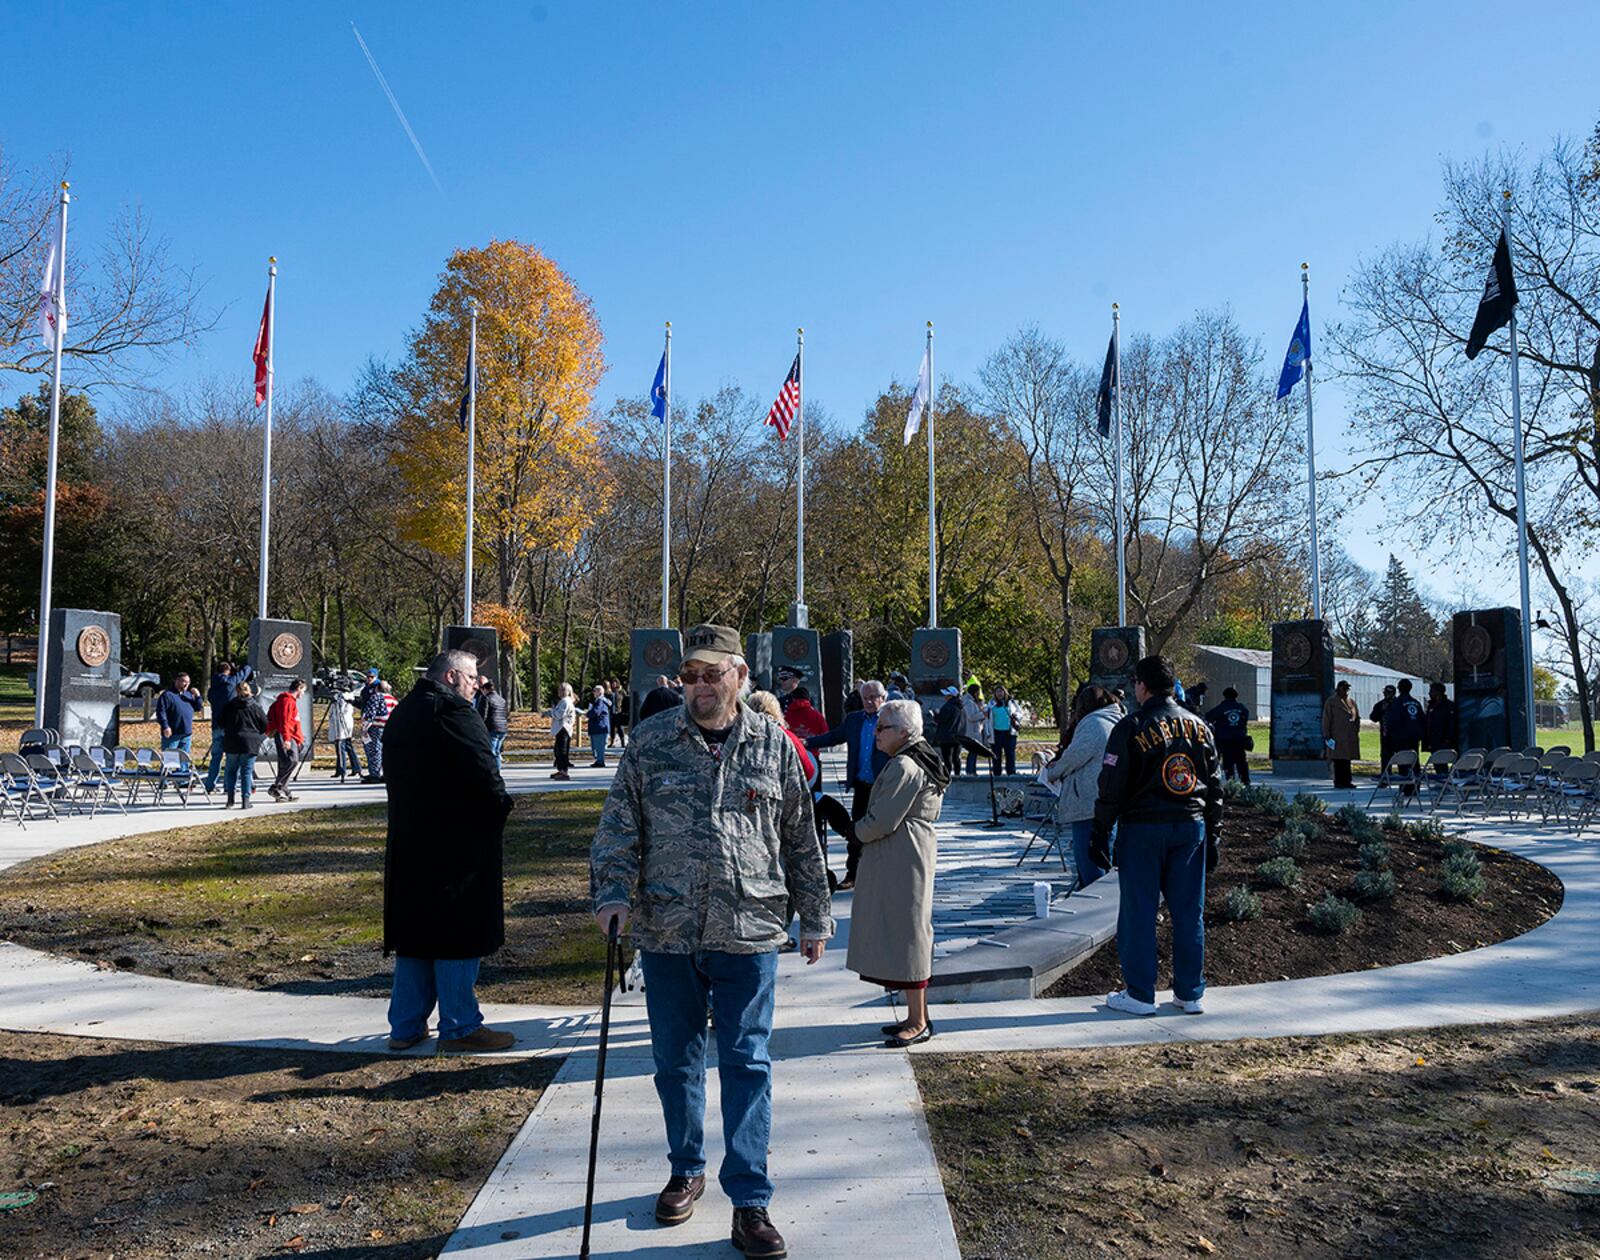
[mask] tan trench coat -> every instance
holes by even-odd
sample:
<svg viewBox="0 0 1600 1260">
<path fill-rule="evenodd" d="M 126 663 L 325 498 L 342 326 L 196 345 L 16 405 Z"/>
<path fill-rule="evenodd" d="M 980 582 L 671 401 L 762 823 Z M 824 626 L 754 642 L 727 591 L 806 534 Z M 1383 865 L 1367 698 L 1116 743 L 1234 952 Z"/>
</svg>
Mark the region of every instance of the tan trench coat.
<svg viewBox="0 0 1600 1260">
<path fill-rule="evenodd" d="M 1326 758 L 1332 760 L 1355 760 L 1360 758 L 1360 713 L 1354 701 L 1347 696 L 1342 701 L 1336 692 L 1326 701 L 1322 716 L 1322 731 L 1325 744 L 1328 739 L 1334 740 L 1334 747 L 1330 750 L 1325 749 Z"/>
<path fill-rule="evenodd" d="M 931 977 L 933 945 L 932 906 L 937 849 L 935 825 L 942 806 L 943 794 L 908 756 L 894 756 L 874 781 L 868 813 L 856 823 L 856 835 L 862 845 L 850 923 L 846 967 L 861 976 L 885 981 L 918 981 Z"/>
</svg>

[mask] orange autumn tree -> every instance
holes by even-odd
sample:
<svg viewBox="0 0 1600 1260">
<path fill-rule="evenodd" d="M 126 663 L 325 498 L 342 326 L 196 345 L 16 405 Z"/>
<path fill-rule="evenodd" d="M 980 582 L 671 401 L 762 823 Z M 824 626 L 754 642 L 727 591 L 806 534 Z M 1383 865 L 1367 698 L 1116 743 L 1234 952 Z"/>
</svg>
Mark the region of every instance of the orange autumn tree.
<svg viewBox="0 0 1600 1260">
<path fill-rule="evenodd" d="M 457 420 L 469 342 L 471 303 L 478 302 L 476 449 L 475 576 L 488 567 L 497 604 L 509 606 L 531 556 L 542 549 L 570 552 L 585 526 L 605 505 L 597 438 L 589 424 L 591 401 L 604 369 L 601 331 L 589 300 L 559 267 L 532 245 L 508 240 L 454 252 L 448 261 L 421 328 L 410 338 L 407 359 L 395 376 L 408 403 L 396 420 L 391 459 L 407 490 L 399 524 L 404 537 L 442 556 L 461 555 L 465 546 L 467 437 Z"/>
</svg>

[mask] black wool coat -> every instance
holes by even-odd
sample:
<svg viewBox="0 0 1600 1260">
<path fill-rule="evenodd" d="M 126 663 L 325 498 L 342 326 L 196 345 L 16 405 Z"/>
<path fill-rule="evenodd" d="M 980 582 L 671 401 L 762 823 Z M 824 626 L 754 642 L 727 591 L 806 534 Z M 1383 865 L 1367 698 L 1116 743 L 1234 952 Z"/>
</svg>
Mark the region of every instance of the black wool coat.
<svg viewBox="0 0 1600 1260">
<path fill-rule="evenodd" d="M 445 685 L 422 678 L 390 715 L 382 738 L 388 808 L 384 890 L 384 952 L 429 959 L 467 959 L 491 954 L 504 943 L 502 843 L 504 825 L 512 804 L 491 751 L 487 729 L 471 704 Z"/>
</svg>

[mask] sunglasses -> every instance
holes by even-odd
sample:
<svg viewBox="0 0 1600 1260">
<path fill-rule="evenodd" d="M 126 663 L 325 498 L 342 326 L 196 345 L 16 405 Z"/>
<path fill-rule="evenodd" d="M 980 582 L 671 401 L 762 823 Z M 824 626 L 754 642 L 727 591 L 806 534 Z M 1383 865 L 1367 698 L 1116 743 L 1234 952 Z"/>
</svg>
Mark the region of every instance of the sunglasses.
<svg viewBox="0 0 1600 1260">
<path fill-rule="evenodd" d="M 686 685 L 693 685 L 703 682 L 714 685 L 720 682 L 724 677 L 733 672 L 733 667 L 721 667 L 696 671 L 680 671 L 679 678 Z"/>
</svg>

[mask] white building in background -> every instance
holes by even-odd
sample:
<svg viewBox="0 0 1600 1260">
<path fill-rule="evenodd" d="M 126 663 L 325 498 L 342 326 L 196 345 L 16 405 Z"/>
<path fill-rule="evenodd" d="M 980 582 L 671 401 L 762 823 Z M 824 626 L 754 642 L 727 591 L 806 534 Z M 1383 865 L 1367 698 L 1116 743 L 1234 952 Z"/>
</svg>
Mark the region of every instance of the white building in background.
<svg viewBox="0 0 1600 1260">
<path fill-rule="evenodd" d="M 1271 652 L 1265 650 L 1203 645 L 1194 647 L 1195 667 L 1190 678 L 1184 678 L 1185 687 L 1191 687 L 1203 681 L 1208 684 L 1206 704 L 1211 707 L 1221 702 L 1223 689 L 1230 686 L 1237 689 L 1240 701 L 1250 708 L 1252 719 L 1266 721 L 1271 719 Z M 1430 680 L 1360 659 L 1335 657 L 1335 682 L 1349 681 L 1352 696 L 1364 721 L 1382 696 L 1384 687 L 1410 677 L 1414 695 L 1425 704 Z M 1453 692 L 1453 684 L 1446 682 L 1447 692 Z"/>
</svg>

